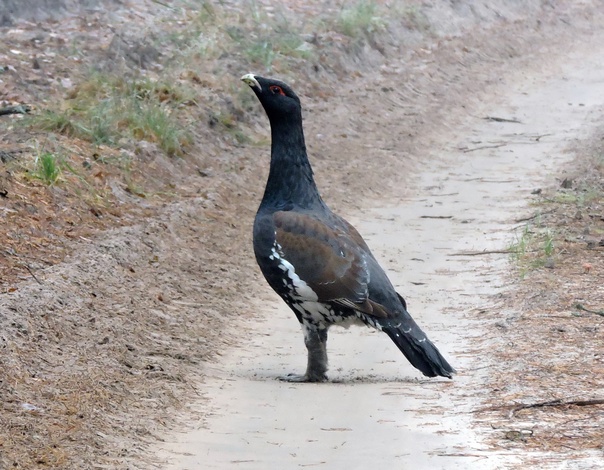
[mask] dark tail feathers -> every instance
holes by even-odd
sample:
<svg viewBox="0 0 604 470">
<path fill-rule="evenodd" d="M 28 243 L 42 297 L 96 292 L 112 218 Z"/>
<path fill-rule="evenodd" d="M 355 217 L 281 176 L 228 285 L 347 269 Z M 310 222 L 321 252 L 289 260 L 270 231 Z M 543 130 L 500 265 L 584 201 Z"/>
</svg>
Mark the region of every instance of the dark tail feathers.
<svg viewBox="0 0 604 470">
<path fill-rule="evenodd" d="M 421 371 L 424 375 L 430 377 L 440 376 L 451 378 L 455 370 L 440 353 L 436 347 L 427 337 L 410 316 L 408 319 L 399 320 L 391 319 L 381 322 L 382 329 L 391 339 L 414 367 Z"/>
</svg>

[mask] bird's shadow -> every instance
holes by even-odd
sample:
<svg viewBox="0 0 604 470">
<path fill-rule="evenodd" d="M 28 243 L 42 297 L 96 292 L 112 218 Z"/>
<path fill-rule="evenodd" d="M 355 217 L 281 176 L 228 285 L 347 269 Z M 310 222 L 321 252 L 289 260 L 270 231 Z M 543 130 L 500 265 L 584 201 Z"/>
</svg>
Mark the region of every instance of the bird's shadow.
<svg viewBox="0 0 604 470">
<path fill-rule="evenodd" d="M 362 375 L 334 376 L 333 378 L 329 377 L 327 381 L 323 382 L 302 382 L 288 381 L 283 379 L 284 375 L 280 375 L 271 373 L 269 374 L 257 373 L 244 378 L 254 381 L 265 382 L 280 382 L 284 384 L 295 385 L 323 385 L 321 386 L 334 385 L 365 384 L 392 384 L 396 383 L 407 384 L 414 384 L 447 383 L 450 379 L 438 378 L 428 378 L 424 379 L 410 376 L 391 376 L 374 374 Z"/>
</svg>

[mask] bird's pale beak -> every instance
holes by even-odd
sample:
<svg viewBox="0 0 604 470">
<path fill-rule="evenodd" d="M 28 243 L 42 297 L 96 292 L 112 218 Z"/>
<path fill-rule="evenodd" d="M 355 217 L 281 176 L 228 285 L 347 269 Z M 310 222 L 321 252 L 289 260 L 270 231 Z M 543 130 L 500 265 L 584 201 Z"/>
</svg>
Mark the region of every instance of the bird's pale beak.
<svg viewBox="0 0 604 470">
<path fill-rule="evenodd" d="M 245 75 L 241 77 L 241 80 L 251 87 L 253 89 L 255 89 L 260 92 L 262 91 L 261 85 L 260 84 L 257 80 L 254 75 L 250 73 Z"/>
</svg>

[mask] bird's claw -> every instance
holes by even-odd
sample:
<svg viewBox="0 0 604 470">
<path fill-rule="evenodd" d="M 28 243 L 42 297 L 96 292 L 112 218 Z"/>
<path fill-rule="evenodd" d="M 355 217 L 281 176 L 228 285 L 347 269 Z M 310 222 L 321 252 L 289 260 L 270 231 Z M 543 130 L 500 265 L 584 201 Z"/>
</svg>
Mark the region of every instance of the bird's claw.
<svg viewBox="0 0 604 470">
<path fill-rule="evenodd" d="M 326 375 L 318 376 L 311 375 L 305 374 L 303 375 L 291 373 L 280 377 L 276 378 L 281 381 L 293 383 L 318 382 L 325 382 L 328 380 Z"/>
</svg>

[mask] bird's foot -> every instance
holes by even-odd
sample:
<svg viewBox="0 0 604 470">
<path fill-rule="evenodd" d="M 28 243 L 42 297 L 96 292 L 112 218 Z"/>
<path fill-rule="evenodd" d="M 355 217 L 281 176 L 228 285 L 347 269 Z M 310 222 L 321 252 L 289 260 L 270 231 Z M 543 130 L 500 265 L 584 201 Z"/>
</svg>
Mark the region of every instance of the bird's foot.
<svg viewBox="0 0 604 470">
<path fill-rule="evenodd" d="M 325 374 L 319 375 L 312 375 L 306 374 L 302 375 L 296 374 L 286 374 L 288 375 L 278 377 L 278 380 L 288 382 L 294 383 L 315 382 L 326 382 L 328 379 Z"/>
</svg>

